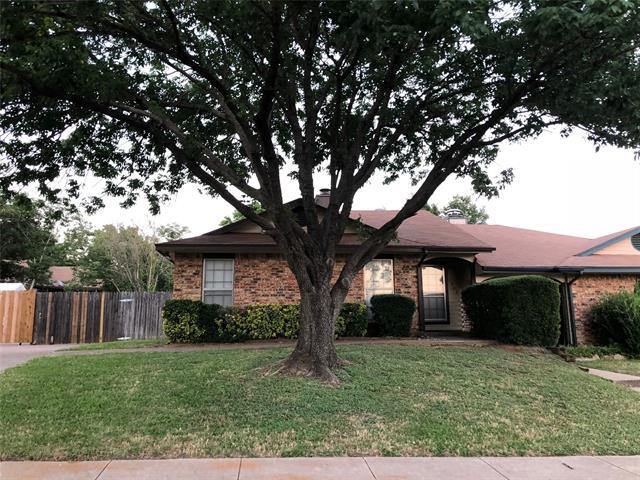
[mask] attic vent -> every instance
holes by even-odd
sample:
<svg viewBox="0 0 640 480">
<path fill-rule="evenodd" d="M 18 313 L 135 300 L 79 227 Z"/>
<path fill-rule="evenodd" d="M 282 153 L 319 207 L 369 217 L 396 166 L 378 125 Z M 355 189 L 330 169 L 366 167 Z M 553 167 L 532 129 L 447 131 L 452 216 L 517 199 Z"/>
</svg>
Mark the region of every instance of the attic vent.
<svg viewBox="0 0 640 480">
<path fill-rule="evenodd" d="M 631 242 L 633 246 L 636 250 L 640 251 L 640 233 L 636 234 L 631 237 Z"/>
</svg>

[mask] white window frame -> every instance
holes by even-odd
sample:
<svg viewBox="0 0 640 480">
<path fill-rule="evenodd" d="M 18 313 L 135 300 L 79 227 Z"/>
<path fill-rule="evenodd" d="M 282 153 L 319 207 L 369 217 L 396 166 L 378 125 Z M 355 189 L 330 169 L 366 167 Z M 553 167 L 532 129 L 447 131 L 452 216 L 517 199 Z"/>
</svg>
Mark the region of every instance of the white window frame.
<svg viewBox="0 0 640 480">
<path fill-rule="evenodd" d="M 382 294 L 395 294 L 395 283 L 394 262 L 393 258 L 380 258 L 378 259 L 374 259 L 366 264 L 363 270 L 363 277 L 364 297 L 366 305 L 370 307 L 370 300 L 373 295 Z M 384 262 L 390 262 L 391 266 L 391 278 L 390 282 L 392 287 L 382 288 L 369 288 L 367 285 L 367 270 L 371 264 L 377 262 L 381 263 Z M 371 291 L 375 291 L 370 295 L 367 293 Z"/>
<path fill-rule="evenodd" d="M 225 295 L 230 294 L 231 299 L 231 303 L 228 305 L 233 305 L 234 301 L 235 272 L 235 259 L 228 257 L 221 257 L 217 258 L 214 257 L 210 258 L 203 258 L 202 267 L 202 277 L 201 300 L 206 303 L 205 300 L 205 294 L 213 292 L 220 292 Z M 216 261 L 231 261 L 231 289 L 220 289 L 206 288 L 206 278 L 207 262 L 213 262 Z"/>
</svg>

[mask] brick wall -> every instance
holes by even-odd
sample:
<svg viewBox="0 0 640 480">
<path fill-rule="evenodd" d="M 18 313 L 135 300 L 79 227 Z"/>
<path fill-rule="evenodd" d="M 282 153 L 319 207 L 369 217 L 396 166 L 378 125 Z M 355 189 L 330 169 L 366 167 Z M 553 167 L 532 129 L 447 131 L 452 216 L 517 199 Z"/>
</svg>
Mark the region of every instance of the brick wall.
<svg viewBox="0 0 640 480">
<path fill-rule="evenodd" d="M 591 309 L 601 298 L 604 294 L 615 293 L 621 291 L 633 291 L 636 283 L 640 277 L 632 275 L 586 275 L 578 278 L 572 285 L 573 302 L 575 311 L 576 331 L 578 344 L 586 344 L 593 343 L 595 340 L 591 323 L 592 321 L 590 313 Z"/>
<path fill-rule="evenodd" d="M 202 254 L 176 254 L 174 259 L 173 282 L 173 299 L 201 300 L 202 276 Z"/>
<path fill-rule="evenodd" d="M 412 298 L 418 306 L 418 290 L 417 263 L 420 261 L 421 255 L 407 255 L 403 256 L 396 256 L 394 259 L 394 289 L 396 294 L 403 295 Z M 418 334 L 419 330 L 418 308 L 416 308 L 412 322 L 412 334 Z"/>
<path fill-rule="evenodd" d="M 299 302 L 299 292 L 296 281 L 285 260 L 276 255 L 264 254 L 239 254 L 235 256 L 234 269 L 234 304 L 240 305 L 274 303 L 278 304 L 295 303 Z M 197 300 L 201 300 L 203 255 L 197 254 L 177 254 L 174 263 L 174 283 L 173 298 Z M 364 293 L 363 275 L 360 271 L 356 276 L 346 300 L 348 302 L 362 302 Z M 344 258 L 337 258 L 334 276 L 335 280 L 344 263 Z"/>
</svg>

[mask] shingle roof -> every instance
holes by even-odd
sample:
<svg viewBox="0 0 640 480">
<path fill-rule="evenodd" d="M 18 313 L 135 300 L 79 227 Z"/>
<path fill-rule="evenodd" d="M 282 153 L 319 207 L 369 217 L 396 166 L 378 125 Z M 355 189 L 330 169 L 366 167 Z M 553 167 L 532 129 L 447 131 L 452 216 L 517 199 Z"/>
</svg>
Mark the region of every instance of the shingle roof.
<svg viewBox="0 0 640 480">
<path fill-rule="evenodd" d="M 495 246 L 496 250 L 492 252 L 478 254 L 477 259 L 480 264 L 485 267 L 506 268 L 522 267 L 539 268 L 555 267 L 566 258 L 576 253 L 589 244 L 589 239 L 498 225 L 490 225 L 484 224 L 474 225 L 469 224 L 465 225 L 457 225 L 457 227 Z"/>
<path fill-rule="evenodd" d="M 627 267 L 640 269 L 640 255 L 596 255 L 578 256 L 583 252 L 634 231 L 639 227 L 632 228 L 594 239 L 562 235 L 525 229 L 495 225 L 455 225 L 459 228 L 496 247 L 496 251 L 479 253 L 476 258 L 479 264 L 486 270 L 532 269 L 563 270 L 579 270 L 585 268 L 620 268 Z"/>
<path fill-rule="evenodd" d="M 554 271 L 608 268 L 617 269 L 628 268 L 640 271 L 640 255 L 588 255 L 597 248 L 640 230 L 639 226 L 594 239 L 590 239 L 512 227 L 482 224 L 478 225 L 453 224 L 422 209 L 399 226 L 395 239 L 386 247 L 385 252 L 404 252 L 445 251 L 477 253 L 478 264 L 486 270 L 545 270 Z M 270 236 L 260 233 L 239 232 L 237 228 L 247 224 L 246 220 L 198 236 L 157 244 L 158 250 L 166 253 L 174 251 L 212 253 L 261 252 L 277 252 L 276 244 Z M 356 210 L 351 213 L 351 218 L 374 228 L 379 228 L 396 215 L 398 211 L 386 210 Z M 348 251 L 362 242 L 361 237 L 353 233 L 344 235 L 338 247 L 338 251 Z"/>
<path fill-rule="evenodd" d="M 398 242 L 409 241 L 430 250 L 453 250 L 488 251 L 493 249 L 492 245 L 460 229 L 455 225 L 425 210 L 420 210 L 413 216 L 407 219 L 402 223 L 397 232 Z M 356 219 L 360 218 L 362 222 L 375 228 L 379 228 L 396 215 L 398 211 L 382 210 L 375 210 L 371 211 L 361 210 L 359 211 L 352 211 L 351 218 Z"/>
<path fill-rule="evenodd" d="M 431 250 L 464 251 L 475 252 L 492 250 L 492 246 L 459 229 L 446 221 L 426 211 L 420 211 L 414 216 L 406 220 L 398 229 L 397 236 L 387 247 L 388 251 L 398 250 L 419 252 L 424 249 Z M 202 235 L 158 244 L 157 248 L 163 252 L 168 252 L 173 250 L 213 252 L 217 250 L 230 252 L 235 250 L 245 250 L 252 247 L 269 248 L 275 249 L 276 245 L 270 236 L 259 233 L 243 233 L 235 232 L 228 226 Z M 396 215 L 398 211 L 353 211 L 351 217 L 355 220 L 360 219 L 365 225 L 378 228 Z M 361 239 L 355 234 L 345 234 L 338 245 L 344 248 L 352 248 L 361 243 Z"/>
</svg>

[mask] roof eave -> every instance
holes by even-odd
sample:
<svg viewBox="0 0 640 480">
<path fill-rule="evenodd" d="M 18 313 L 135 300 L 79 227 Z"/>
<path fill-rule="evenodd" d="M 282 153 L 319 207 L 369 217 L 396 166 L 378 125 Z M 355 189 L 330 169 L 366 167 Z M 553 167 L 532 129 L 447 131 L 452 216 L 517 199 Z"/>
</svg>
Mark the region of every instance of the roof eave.
<svg viewBox="0 0 640 480">
<path fill-rule="evenodd" d="M 161 253 L 169 253 L 173 252 L 188 253 L 280 253 L 276 245 L 236 244 L 219 245 L 203 244 L 172 244 L 168 243 L 164 243 L 156 244 L 156 250 Z M 425 251 L 443 253 L 448 252 L 460 254 L 474 254 L 494 251 L 494 247 L 442 247 L 426 246 L 388 245 L 383 249 L 382 253 L 422 253 Z M 355 250 L 360 245 L 338 245 L 335 250 L 339 253 L 343 253 Z"/>
</svg>

